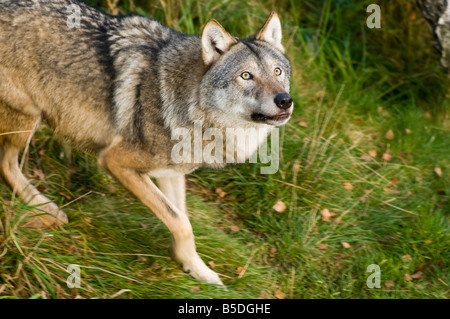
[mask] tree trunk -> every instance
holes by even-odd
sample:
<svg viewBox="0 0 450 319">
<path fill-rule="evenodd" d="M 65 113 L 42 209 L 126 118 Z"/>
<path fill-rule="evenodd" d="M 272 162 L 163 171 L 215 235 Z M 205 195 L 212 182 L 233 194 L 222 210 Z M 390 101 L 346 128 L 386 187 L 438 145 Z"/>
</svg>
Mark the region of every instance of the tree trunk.
<svg viewBox="0 0 450 319">
<path fill-rule="evenodd" d="M 450 72 L 450 0 L 416 0 L 416 2 L 422 12 L 423 16 L 432 26 L 435 37 L 434 45 L 441 54 L 441 63 L 446 70 Z"/>
</svg>

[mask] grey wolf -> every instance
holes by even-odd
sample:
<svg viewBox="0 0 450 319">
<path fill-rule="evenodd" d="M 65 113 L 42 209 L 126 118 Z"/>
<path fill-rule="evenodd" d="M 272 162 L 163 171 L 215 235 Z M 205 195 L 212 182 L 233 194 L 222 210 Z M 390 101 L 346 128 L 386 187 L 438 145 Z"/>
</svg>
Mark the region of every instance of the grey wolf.
<svg viewBox="0 0 450 319">
<path fill-rule="evenodd" d="M 39 207 L 45 213 L 29 218 L 34 226 L 42 227 L 69 222 L 67 215 L 29 183 L 20 170 L 18 163 L 19 152 L 26 146 L 42 120 L 46 121 L 56 134 L 80 148 L 97 154 L 99 165 L 139 199 L 166 225 L 172 234 L 171 256 L 194 278 L 213 284 L 222 284 L 218 275 L 206 266 L 196 251 L 193 232 L 186 212 L 185 193 L 185 174 L 204 166 L 221 167 L 225 164 L 191 163 L 176 164 L 172 161 L 171 151 L 176 142 L 171 139 L 171 131 L 182 126 L 192 132 L 195 119 L 202 121 L 204 128 L 213 127 L 221 130 L 238 127 L 249 128 L 273 127 L 286 124 L 293 110 L 292 99 L 289 94 L 290 64 L 281 42 L 282 34 L 280 21 L 276 13 L 272 13 L 261 29 L 252 37 L 241 39 L 232 36 L 215 20 L 207 21 L 201 35 L 190 36 L 175 31 L 149 18 L 138 16 L 110 16 L 81 2 L 73 0 L 0 1 L 0 174 L 7 184 L 26 202 Z M 68 20 L 74 12 L 79 15 L 78 24 Z M 261 141 L 257 140 L 250 146 L 254 148 Z"/>
</svg>

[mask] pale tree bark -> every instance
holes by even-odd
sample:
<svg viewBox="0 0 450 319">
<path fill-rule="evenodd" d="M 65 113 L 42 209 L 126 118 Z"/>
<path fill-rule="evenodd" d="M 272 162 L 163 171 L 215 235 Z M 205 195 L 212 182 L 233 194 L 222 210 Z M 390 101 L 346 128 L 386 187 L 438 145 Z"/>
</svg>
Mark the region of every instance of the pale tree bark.
<svg viewBox="0 0 450 319">
<path fill-rule="evenodd" d="M 446 70 L 450 72 L 450 0 L 416 0 L 416 2 L 422 12 L 423 16 L 430 24 L 432 26 L 435 37 L 434 45 L 441 54 L 441 63 Z"/>
</svg>

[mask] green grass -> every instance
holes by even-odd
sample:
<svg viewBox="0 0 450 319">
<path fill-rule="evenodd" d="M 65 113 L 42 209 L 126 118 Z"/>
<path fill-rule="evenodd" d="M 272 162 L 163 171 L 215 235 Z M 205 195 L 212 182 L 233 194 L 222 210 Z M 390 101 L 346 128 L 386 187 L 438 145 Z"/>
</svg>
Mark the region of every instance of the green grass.
<svg viewBox="0 0 450 319">
<path fill-rule="evenodd" d="M 159 220 L 131 195 L 101 171 L 93 157 L 74 150 L 58 141 L 45 126 L 33 139 L 24 171 L 41 191 L 63 206 L 72 222 L 60 229 L 32 230 L 20 227 L 27 205 L 15 199 L 5 185 L 0 186 L 0 298 L 387 298 L 449 298 L 449 241 L 448 237 L 450 144 L 449 137 L 449 80 L 438 65 L 439 57 L 431 47 L 431 32 L 417 9 L 408 1 L 381 1 L 382 28 L 378 30 L 365 28 L 367 1 L 234 1 L 121 1 L 118 7 L 109 9 L 146 14 L 185 33 L 198 33 L 209 18 L 214 17 L 236 36 L 246 36 L 260 27 L 271 10 L 276 10 L 282 18 L 285 44 L 293 65 L 292 94 L 296 105 L 293 118 L 281 131 L 281 169 L 274 175 L 259 175 L 260 164 L 246 164 L 219 170 L 199 170 L 188 177 L 188 205 L 199 252 L 205 262 L 212 262 L 228 290 L 198 282 L 182 272 L 168 256 L 169 232 Z M 70 289 L 65 285 L 68 264 L 82 265 L 81 289 Z M 367 288 L 367 265 L 378 264 L 381 270 L 381 288 Z M 281 214 L 272 208 L 281 199 L 287 207 Z M 335 214 L 328 222 L 322 219 L 323 209 Z M 107 10 L 106 1 L 90 1 Z M 219 188 L 226 194 L 222 198 L 216 194 Z M 394 137 L 385 138 L 390 129 Z M 238 269 L 246 271 L 239 276 Z"/>
</svg>

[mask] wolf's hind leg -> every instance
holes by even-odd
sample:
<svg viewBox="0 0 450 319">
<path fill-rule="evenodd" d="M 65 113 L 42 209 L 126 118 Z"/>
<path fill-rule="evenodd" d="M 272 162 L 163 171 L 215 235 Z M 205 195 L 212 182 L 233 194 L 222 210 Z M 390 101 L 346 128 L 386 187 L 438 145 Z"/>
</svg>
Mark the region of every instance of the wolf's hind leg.
<svg viewBox="0 0 450 319">
<path fill-rule="evenodd" d="M 24 225 L 31 227 L 48 227 L 55 223 L 63 224 L 68 222 L 66 214 L 59 209 L 56 204 L 52 203 L 48 198 L 39 193 L 37 189 L 32 186 L 20 170 L 19 165 L 19 153 L 24 148 L 40 122 L 40 118 L 34 116 L 22 114 L 17 111 L 10 108 L 0 101 L 0 175 L 12 189 L 14 194 L 19 195 L 24 202 L 31 206 L 37 206 L 32 213 L 39 215 L 26 220 Z"/>
<path fill-rule="evenodd" d="M 139 158 L 127 150 L 123 149 L 118 145 L 112 147 L 101 154 L 99 158 L 100 165 L 120 181 L 124 187 L 128 189 L 156 214 L 159 219 L 167 226 L 172 235 L 172 256 L 176 261 L 182 265 L 184 271 L 189 273 L 192 277 L 209 283 L 223 285 L 217 274 L 206 266 L 196 251 L 195 243 L 191 225 L 188 218 L 187 214 L 175 205 L 182 203 L 177 200 L 177 204 L 173 204 L 155 184 L 151 180 L 149 176 L 140 172 L 133 167 L 133 158 Z M 166 184 L 163 187 L 168 194 L 172 194 L 170 185 Z M 175 201 L 173 196 L 169 195 Z"/>
</svg>

